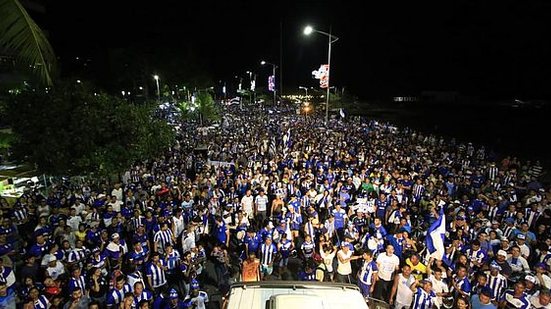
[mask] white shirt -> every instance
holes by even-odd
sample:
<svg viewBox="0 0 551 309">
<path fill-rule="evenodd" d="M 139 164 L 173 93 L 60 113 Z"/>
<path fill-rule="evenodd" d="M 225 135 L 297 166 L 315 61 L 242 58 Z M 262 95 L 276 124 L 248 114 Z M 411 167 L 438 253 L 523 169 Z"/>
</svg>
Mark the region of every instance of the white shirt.
<svg viewBox="0 0 551 309">
<path fill-rule="evenodd" d="M 350 261 L 345 261 L 347 262 L 343 263 L 338 258 L 338 263 L 337 272 L 342 275 L 350 275 L 352 272 L 351 265 Z M 344 250 L 339 250 L 337 254 L 337 256 L 343 259 L 347 259 L 351 257 L 353 253 L 353 252 L 349 250 L 345 254 Z"/>
<path fill-rule="evenodd" d="M 447 284 L 441 280 L 437 280 L 432 274 L 429 278 L 429 279 L 432 283 L 432 289 L 435 293 L 445 293 L 449 292 L 449 289 Z M 438 295 L 435 299 L 435 304 L 439 309 L 442 305 L 442 297 Z"/>
<path fill-rule="evenodd" d="M 408 306 L 410 305 L 413 299 L 413 293 L 410 288 L 413 283 L 415 282 L 415 278 L 414 276 L 410 274 L 409 278 L 405 278 L 401 272 L 399 275 L 398 273 L 398 281 L 396 297 L 396 302 L 400 304 L 402 304 Z"/>
<path fill-rule="evenodd" d="M 530 304 L 533 306 L 530 308 L 538 308 L 547 309 L 551 309 L 551 304 L 547 304 L 546 306 L 543 306 L 540 304 L 539 297 L 540 292 L 539 291 L 529 298 Z"/>
<path fill-rule="evenodd" d="M 320 249 L 320 255 L 322 258 L 326 266 L 327 272 L 333 272 L 333 260 L 335 256 L 336 252 L 326 253 L 322 250 L 324 249 Z"/>
<path fill-rule="evenodd" d="M 82 219 L 80 216 L 76 215 L 77 216 L 70 217 L 67 221 L 67 225 L 70 226 L 73 231 L 78 231 L 78 229 L 81 222 L 82 224 Z"/>
<path fill-rule="evenodd" d="M 184 220 L 183 216 L 177 217 L 178 216 L 173 216 L 172 218 L 174 226 L 175 226 L 175 237 L 177 237 L 178 238 L 180 236 L 184 229 Z"/>
<path fill-rule="evenodd" d="M 379 255 L 376 261 L 378 265 L 379 270 L 378 275 L 381 280 L 390 281 L 392 280 L 392 276 L 397 267 L 400 265 L 400 261 L 398 257 L 394 254 L 389 257 L 386 252 Z"/>
<path fill-rule="evenodd" d="M 257 207 L 257 211 L 266 211 L 268 202 L 268 198 L 265 194 L 264 196 L 258 195 L 255 199 L 255 203 Z"/>
<path fill-rule="evenodd" d="M 121 207 L 122 203 L 120 200 L 118 200 L 114 202 L 109 202 L 108 205 L 112 206 L 112 207 L 115 212 L 119 212 L 121 211 Z"/>
<path fill-rule="evenodd" d="M 245 196 L 247 195 L 243 196 L 241 200 L 242 208 L 243 212 L 244 212 L 250 215 L 251 214 L 253 213 L 253 203 L 254 199 L 252 195 L 250 196 Z"/>
<path fill-rule="evenodd" d="M 536 279 L 536 283 L 539 285 L 548 289 L 551 288 L 551 279 L 548 275 L 544 274 L 542 274 L 543 283 L 539 278 L 540 277 L 534 276 Z"/>
<path fill-rule="evenodd" d="M 118 201 L 122 201 L 123 199 L 123 192 L 122 188 L 118 188 L 120 189 L 113 189 L 111 193 L 111 196 L 116 196 L 116 197 Z"/>
</svg>

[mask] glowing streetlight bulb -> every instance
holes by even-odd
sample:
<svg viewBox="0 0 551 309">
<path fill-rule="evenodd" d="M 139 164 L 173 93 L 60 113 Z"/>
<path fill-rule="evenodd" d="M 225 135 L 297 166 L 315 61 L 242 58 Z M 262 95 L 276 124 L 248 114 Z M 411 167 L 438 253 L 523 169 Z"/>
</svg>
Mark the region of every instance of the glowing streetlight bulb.
<svg viewBox="0 0 551 309">
<path fill-rule="evenodd" d="M 313 28 L 310 26 L 306 26 L 304 29 L 303 33 L 306 35 L 310 35 L 313 31 Z"/>
</svg>

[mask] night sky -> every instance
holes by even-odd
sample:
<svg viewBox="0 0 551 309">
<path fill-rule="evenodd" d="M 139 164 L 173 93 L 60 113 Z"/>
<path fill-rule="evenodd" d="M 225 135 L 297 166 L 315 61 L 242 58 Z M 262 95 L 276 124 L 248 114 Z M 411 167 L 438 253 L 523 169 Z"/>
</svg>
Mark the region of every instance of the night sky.
<svg viewBox="0 0 551 309">
<path fill-rule="evenodd" d="M 247 69 L 258 72 L 260 87 L 271 69 L 258 65 L 261 59 L 280 64 L 280 34 L 283 34 L 283 81 L 286 92 L 300 85 L 315 86 L 318 81 L 311 78 L 311 71 L 327 60 L 327 38 L 321 35 L 303 36 L 302 29 L 307 23 L 323 31 L 331 31 L 341 39 L 332 46 L 332 84 L 345 87 L 363 98 L 381 98 L 393 95 L 414 95 L 424 90 L 450 90 L 484 98 L 502 98 L 519 97 L 528 99 L 551 98 L 551 2 L 543 0 L 519 1 L 445 1 L 436 2 L 416 1 L 401 2 L 389 1 L 212 1 L 48 1 L 45 15 L 36 19 L 47 30 L 54 49 L 61 59 L 63 74 L 71 75 L 70 59 L 75 56 L 92 57 L 98 67 L 107 65 L 101 55 L 115 48 L 129 54 L 146 51 L 150 53 L 165 51 L 174 56 L 193 54 L 201 68 L 210 74 L 213 80 L 230 80 L 237 74 L 243 75 Z M 166 53 L 160 53 L 159 61 L 170 61 Z"/>
</svg>

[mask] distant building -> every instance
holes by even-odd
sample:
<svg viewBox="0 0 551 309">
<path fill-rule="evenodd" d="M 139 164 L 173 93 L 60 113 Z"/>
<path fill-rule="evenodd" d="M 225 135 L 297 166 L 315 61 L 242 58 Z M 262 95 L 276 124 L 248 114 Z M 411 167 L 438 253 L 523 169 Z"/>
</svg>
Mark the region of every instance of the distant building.
<svg viewBox="0 0 551 309">
<path fill-rule="evenodd" d="M 416 102 L 418 101 L 418 97 L 414 96 L 396 96 L 394 97 L 393 98 L 393 102 Z"/>
<path fill-rule="evenodd" d="M 455 91 L 422 91 L 421 94 L 422 101 L 428 103 L 456 103 L 459 101 L 459 97 L 460 97 L 459 93 Z"/>
</svg>

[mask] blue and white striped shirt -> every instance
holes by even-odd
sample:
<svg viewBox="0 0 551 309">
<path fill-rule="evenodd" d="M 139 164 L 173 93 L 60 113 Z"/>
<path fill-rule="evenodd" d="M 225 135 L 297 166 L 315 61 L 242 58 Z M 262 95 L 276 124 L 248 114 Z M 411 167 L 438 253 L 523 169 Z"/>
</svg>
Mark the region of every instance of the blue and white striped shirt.
<svg viewBox="0 0 551 309">
<path fill-rule="evenodd" d="M 138 308 L 139 303 L 143 300 L 149 301 L 153 299 L 153 297 L 152 293 L 146 290 L 143 290 L 141 294 L 137 296 L 134 293 L 134 300 L 132 306 L 132 308 Z"/>
<path fill-rule="evenodd" d="M 161 230 L 156 233 L 154 237 L 154 242 L 159 244 L 158 250 L 161 252 L 164 252 L 164 250 L 167 244 L 173 244 L 172 239 L 173 234 L 171 230 L 169 229 L 168 229 L 164 231 Z"/>
<path fill-rule="evenodd" d="M 46 297 L 47 296 L 41 295 L 40 295 L 37 301 L 34 302 L 34 309 L 46 309 L 50 307 L 50 303 Z"/>
<path fill-rule="evenodd" d="M 274 258 L 277 251 L 274 245 L 273 244 L 267 245 L 262 243 L 260 252 L 261 254 L 261 264 L 264 265 L 268 265 L 272 263 L 273 263 Z"/>
<path fill-rule="evenodd" d="M 507 287 L 507 279 L 501 274 L 496 275 L 498 276 L 493 276 L 489 273 L 487 276 L 487 282 L 486 286 L 490 288 L 491 289 L 493 293 L 494 299 L 501 299 L 502 294 Z"/>
<path fill-rule="evenodd" d="M 372 279 L 374 274 L 378 272 L 378 268 L 376 262 L 372 260 L 372 261 L 368 262 L 364 262 L 361 271 L 360 276 L 359 278 L 362 283 L 366 285 L 371 285 L 372 283 Z"/>
<path fill-rule="evenodd" d="M 75 289 L 81 289 L 82 293 L 85 294 L 86 290 L 86 282 L 84 276 L 83 277 L 82 275 L 77 278 L 73 277 L 71 277 L 68 284 L 69 288 L 69 291 L 71 291 Z"/>
<path fill-rule="evenodd" d="M 413 305 L 412 305 L 411 309 L 430 309 L 433 307 L 434 299 L 436 298 L 436 294 L 431 290 L 430 292 L 427 292 L 423 289 L 418 287 L 417 291 L 414 295 Z"/>
<path fill-rule="evenodd" d="M 113 289 L 108 293 L 106 302 L 108 307 L 115 307 L 119 305 L 122 301 L 124 298 L 124 294 L 132 292 L 132 288 L 129 284 L 125 284 L 121 290 L 116 289 Z"/>
<path fill-rule="evenodd" d="M 166 257 L 167 273 L 172 273 L 177 269 L 179 261 L 180 261 L 180 255 L 178 251 L 174 250 L 169 254 L 168 253 Z"/>
<path fill-rule="evenodd" d="M 158 261 L 160 262 L 161 266 L 155 265 L 157 264 L 150 263 L 147 268 L 147 276 L 150 277 L 152 282 L 153 288 L 157 288 L 162 286 L 166 284 L 166 277 L 165 272 L 162 266 L 166 266 L 163 264 L 165 264 L 163 260 Z"/>
</svg>

